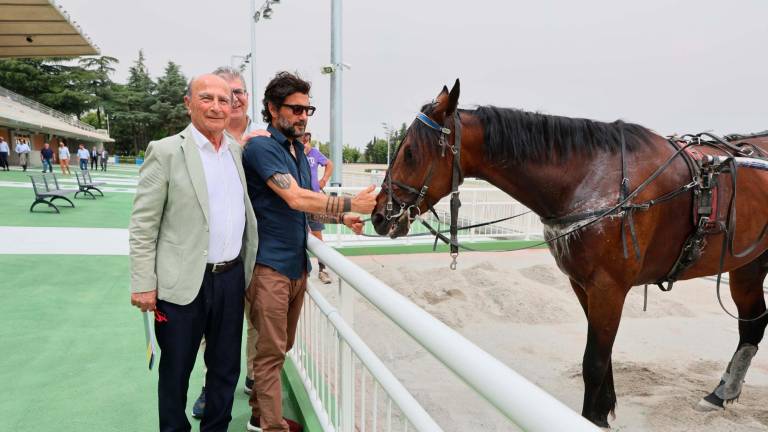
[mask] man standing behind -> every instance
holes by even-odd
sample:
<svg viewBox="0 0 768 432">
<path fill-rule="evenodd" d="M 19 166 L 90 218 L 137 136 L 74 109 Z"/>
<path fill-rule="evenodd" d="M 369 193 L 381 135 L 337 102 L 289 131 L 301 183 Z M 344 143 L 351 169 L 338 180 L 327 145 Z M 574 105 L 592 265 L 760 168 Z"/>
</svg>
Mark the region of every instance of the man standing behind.
<svg viewBox="0 0 768 432">
<path fill-rule="evenodd" d="M 0 168 L 4 168 L 5 171 L 9 171 L 8 161 L 8 157 L 10 149 L 7 143 L 2 136 L 0 138 Z"/>
<path fill-rule="evenodd" d="M 309 163 L 311 178 L 311 186 L 313 191 L 317 192 L 321 192 L 326 185 L 332 174 L 334 166 L 332 162 L 316 148 L 312 145 L 310 132 L 306 132 L 302 138 L 305 154 Z M 322 233 L 325 225 L 311 216 L 308 222 L 311 234 L 321 240 L 323 240 Z M 318 279 L 325 284 L 330 284 L 332 281 L 329 275 L 325 270 L 325 265 L 318 260 Z M 324 169 L 323 177 L 318 180 L 318 167 L 323 165 Z"/>
<path fill-rule="evenodd" d="M 305 290 L 307 274 L 310 269 L 306 248 L 307 240 L 307 212 L 324 214 L 322 220 L 335 223 L 342 222 L 357 233 L 361 232 L 363 223 L 359 216 L 346 213 L 352 211 L 369 214 L 375 205 L 376 196 L 371 186 L 353 198 L 328 197 L 323 194 L 311 191 L 309 167 L 300 138 L 304 133 L 308 118 L 316 109 L 309 105 L 310 84 L 289 72 L 280 72 L 268 84 L 264 95 L 262 115 L 272 137 L 256 137 L 249 140 L 244 153 L 243 162 L 248 184 L 248 192 L 258 221 L 259 245 L 252 281 L 248 288 L 247 295 L 250 305 L 249 314 L 259 333 L 254 368 L 255 382 L 250 401 L 252 416 L 247 427 L 248 431 L 289 431 L 289 424 L 282 416 L 282 400 L 280 374 L 287 351 L 292 348 Z M 300 426 L 292 422 L 291 430 L 299 430 Z"/>
<path fill-rule="evenodd" d="M 49 142 L 45 142 L 44 147 L 41 151 L 40 155 L 43 168 L 42 172 L 45 173 L 47 168 L 53 174 L 52 164 L 52 160 L 54 153 L 50 146 Z"/>
<path fill-rule="evenodd" d="M 93 146 L 92 149 L 90 156 L 91 156 L 91 170 L 95 170 L 98 169 L 98 158 L 99 158 L 98 154 L 98 150 L 96 146 Z"/>
<path fill-rule="evenodd" d="M 143 311 L 155 311 L 155 329 L 161 353 L 159 368 L 158 392 L 160 432 L 191 431 L 185 412 L 188 383 L 202 336 L 209 342 L 204 357 L 209 370 L 207 377 L 207 404 L 200 428 L 203 432 L 226 431 L 230 421 L 235 389 L 239 377 L 244 291 L 250 278 L 256 246 L 254 215 L 245 188 L 245 182 L 240 162 L 242 148 L 224 133 L 231 107 L 231 92 L 225 81 L 215 75 L 203 75 L 191 81 L 184 101 L 193 123 L 179 134 L 149 144 L 141 171 L 130 224 L 131 302 Z"/>
</svg>

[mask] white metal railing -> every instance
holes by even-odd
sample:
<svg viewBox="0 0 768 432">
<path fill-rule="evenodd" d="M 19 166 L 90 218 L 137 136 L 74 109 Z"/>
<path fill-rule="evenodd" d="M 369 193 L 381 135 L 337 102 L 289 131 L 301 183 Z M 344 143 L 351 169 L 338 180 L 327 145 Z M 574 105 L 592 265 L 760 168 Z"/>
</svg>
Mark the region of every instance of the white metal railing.
<svg viewBox="0 0 768 432">
<path fill-rule="evenodd" d="M 538 216 L 532 212 L 525 214 L 529 209 L 500 190 L 494 187 L 460 187 L 460 194 L 462 205 L 459 214 L 459 227 L 492 221 L 516 215 L 522 216 L 483 227 L 460 231 L 459 238 L 463 241 L 471 241 L 485 239 L 542 239 L 543 225 Z M 364 228 L 365 236 L 354 236 L 342 225 L 329 225 L 324 232 L 324 239 L 338 246 L 360 244 L 381 241 L 384 237 L 377 237 L 372 225 L 366 224 Z M 445 197 L 434 206 L 443 224 L 441 229 L 446 229 L 450 221 L 449 198 Z M 394 240 L 386 239 L 388 244 L 403 243 L 407 244 L 434 241 L 432 236 L 406 237 Z M 361 185 L 351 187 L 326 187 L 324 192 L 353 195 L 364 189 Z M 421 224 L 413 223 L 411 233 L 428 232 Z M 434 217 L 430 212 L 421 216 L 434 222 Z"/>
<path fill-rule="evenodd" d="M 340 277 L 340 308 L 342 316 L 347 323 L 352 322 L 353 310 L 352 288 L 361 295 L 447 367 L 506 417 L 526 431 L 597 431 L 596 427 L 562 403 L 420 308 L 403 296 L 322 242 L 310 235 L 307 248 Z M 325 417 L 338 420 L 334 425 L 342 432 L 350 432 L 371 425 L 371 421 L 359 416 L 360 407 L 348 398 L 350 394 L 367 394 L 364 385 L 356 378 L 354 361 L 342 359 L 336 372 L 339 378 L 331 383 L 321 384 L 317 381 L 307 383 L 310 393 L 320 394 L 334 388 L 347 387 L 347 391 L 341 391 L 342 399 L 338 404 L 325 407 Z M 321 339 L 317 333 L 323 331 L 323 327 L 315 328 L 305 318 L 296 345 L 302 347 L 320 347 L 313 356 L 323 358 L 322 343 L 328 344 L 328 337 Z M 405 422 L 404 431 L 410 423 L 418 430 L 439 430 L 427 426 L 419 428 L 410 416 L 404 413 L 410 422 Z M 305 367 L 304 374 L 313 373 L 313 367 Z M 343 341 L 343 335 L 337 332 L 331 334 Z M 310 304 L 306 313 L 310 316 L 314 307 Z M 364 400 L 375 400 L 375 393 Z"/>
<path fill-rule="evenodd" d="M 40 103 L 11 91 L 0 86 L 0 96 L 5 96 L 18 103 L 63 121 L 68 124 L 84 130 L 96 132 L 96 128 L 90 125 L 80 121 L 74 116 L 65 114 L 60 112 Z"/>
<path fill-rule="evenodd" d="M 407 431 L 409 427 L 419 431 L 442 431 L 437 424 L 341 316 L 339 312 L 309 283 L 297 332 L 297 343 L 290 354 L 306 388 L 311 402 L 321 424 L 325 431 L 373 431 L 398 429 Z"/>
</svg>

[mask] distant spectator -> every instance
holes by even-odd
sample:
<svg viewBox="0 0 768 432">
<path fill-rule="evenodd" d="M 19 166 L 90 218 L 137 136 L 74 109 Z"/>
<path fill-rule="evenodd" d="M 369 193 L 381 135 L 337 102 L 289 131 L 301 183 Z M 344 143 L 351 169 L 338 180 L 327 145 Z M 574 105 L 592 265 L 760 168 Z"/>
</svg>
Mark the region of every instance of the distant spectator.
<svg viewBox="0 0 768 432">
<path fill-rule="evenodd" d="M 51 173 L 53 172 L 52 165 L 52 160 L 54 156 L 54 151 L 50 148 L 50 144 L 46 142 L 43 149 L 41 150 L 40 155 L 43 168 L 42 172 L 45 173 L 48 169 Z"/>
<path fill-rule="evenodd" d="M 81 172 L 82 171 L 84 171 L 88 170 L 88 161 L 90 157 L 90 154 L 83 144 L 80 144 L 79 147 L 77 154 L 79 159 Z"/>
<path fill-rule="evenodd" d="M 23 169 L 23 171 L 26 171 L 29 160 L 29 156 L 31 149 L 29 145 L 24 138 L 22 138 L 17 140 L 17 144 L 16 145 L 15 150 L 19 157 L 19 162 Z"/>
<path fill-rule="evenodd" d="M 93 146 L 92 149 L 90 156 L 91 160 L 91 170 L 98 169 L 99 154 L 96 146 Z"/>
<path fill-rule="evenodd" d="M 61 168 L 62 174 L 71 175 L 69 169 L 69 165 L 70 153 L 68 148 L 61 139 L 59 142 L 59 147 L 58 151 L 59 155 L 59 163 Z"/>
<path fill-rule="evenodd" d="M 311 136 L 311 132 L 306 132 L 301 139 L 304 146 L 304 152 L 309 163 L 312 190 L 315 192 L 321 192 L 326 185 L 332 174 L 334 166 L 332 162 L 316 148 L 312 147 Z M 311 233 L 318 239 L 323 240 L 322 233 L 324 229 L 324 224 L 310 217 L 308 223 Z M 325 269 L 326 265 L 318 260 L 319 267 L 318 274 L 318 279 L 325 284 L 330 284 L 332 281 Z M 324 169 L 323 177 L 318 180 L 318 167 L 323 165 Z"/>
<path fill-rule="evenodd" d="M 105 147 L 101 152 L 100 157 L 101 171 L 106 171 L 107 166 L 108 162 L 108 153 Z"/>
<path fill-rule="evenodd" d="M 3 137 L 0 137 L 0 168 L 4 168 L 5 171 L 9 171 L 8 159 L 9 149 L 8 143 L 5 141 Z"/>
</svg>

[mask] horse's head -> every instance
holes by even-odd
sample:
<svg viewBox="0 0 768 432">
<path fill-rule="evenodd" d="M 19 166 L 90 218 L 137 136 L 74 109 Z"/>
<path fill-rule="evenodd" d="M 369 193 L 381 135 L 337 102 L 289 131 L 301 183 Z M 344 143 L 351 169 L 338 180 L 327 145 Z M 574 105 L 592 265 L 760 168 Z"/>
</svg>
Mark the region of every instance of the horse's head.
<svg viewBox="0 0 768 432">
<path fill-rule="evenodd" d="M 389 167 L 371 217 L 372 222 L 379 235 L 388 235 L 393 238 L 407 234 L 411 223 L 417 215 L 424 213 L 442 198 L 451 192 L 451 183 L 454 159 L 457 112 L 460 85 L 458 78 L 451 90 L 444 86 L 434 102 L 425 106 L 407 130 L 405 137 L 398 147 Z"/>
</svg>

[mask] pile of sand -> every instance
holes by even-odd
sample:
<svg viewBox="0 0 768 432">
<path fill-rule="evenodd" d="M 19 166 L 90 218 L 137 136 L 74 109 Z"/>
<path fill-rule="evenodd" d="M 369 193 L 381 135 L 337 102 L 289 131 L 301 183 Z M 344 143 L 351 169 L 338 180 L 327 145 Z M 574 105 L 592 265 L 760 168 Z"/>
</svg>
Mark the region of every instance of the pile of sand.
<svg viewBox="0 0 768 432">
<path fill-rule="evenodd" d="M 547 251 L 538 250 L 518 253 L 462 253 L 457 271 L 448 270 L 449 257 L 438 254 L 356 257 L 354 261 L 418 305 L 580 413 L 582 397 L 581 362 L 586 336 L 586 319 L 566 277 L 559 271 Z M 737 323 L 722 312 L 716 302 L 712 281 L 698 280 L 678 284 L 671 293 L 661 293 L 656 287 L 649 287 L 648 311 L 643 313 L 643 288 L 634 288 L 627 298 L 622 322 L 614 348 L 614 373 L 618 402 L 613 429 L 623 431 L 768 431 L 768 360 L 760 351 L 752 363 L 740 401 L 723 412 L 703 414 L 692 409 L 699 399 L 714 388 L 738 342 Z M 355 307 L 355 329 L 446 431 L 508 431 L 516 428 L 359 295 Z M 336 294 L 333 285 L 322 288 L 324 294 L 335 304 Z"/>
</svg>

